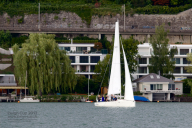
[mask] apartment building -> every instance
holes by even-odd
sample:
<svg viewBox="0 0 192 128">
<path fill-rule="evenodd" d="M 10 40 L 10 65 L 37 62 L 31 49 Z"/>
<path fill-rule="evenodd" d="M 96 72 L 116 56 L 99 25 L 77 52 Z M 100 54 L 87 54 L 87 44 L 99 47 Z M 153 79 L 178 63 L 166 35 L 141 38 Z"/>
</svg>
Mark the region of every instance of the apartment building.
<svg viewBox="0 0 192 128">
<path fill-rule="evenodd" d="M 100 50 L 102 51 L 96 51 L 98 50 L 94 49 L 94 43 L 73 43 L 71 40 L 71 43 L 60 43 L 58 44 L 60 49 L 62 50 L 66 50 L 67 52 L 67 54 L 71 60 L 71 64 L 74 69 L 76 70 L 76 74 L 83 75 L 87 76 L 85 77 L 91 79 L 94 73 L 95 67 L 96 64 L 97 66 L 98 61 L 102 61 L 106 55 L 107 54 L 107 50 L 105 49 Z"/>
<path fill-rule="evenodd" d="M 178 51 L 178 54 L 175 55 L 173 61 L 176 61 L 174 73 L 173 75 L 175 76 L 175 81 L 179 81 L 186 78 L 190 78 L 192 77 L 192 73 L 188 73 L 185 69 L 186 65 L 187 67 L 189 63 L 186 58 L 187 58 L 187 53 L 191 53 L 192 51 L 192 45 L 187 44 L 187 45 L 184 44 L 180 45 L 174 44 L 170 44 L 169 46 L 169 50 L 170 49 L 174 47 L 177 47 Z M 149 70 L 147 66 L 148 65 L 150 64 L 151 53 L 153 52 L 152 46 L 148 43 L 146 43 L 138 45 L 138 53 L 139 53 L 141 57 L 138 62 L 139 62 L 139 66 L 136 73 L 132 74 L 135 79 L 139 78 L 145 75 L 149 74 Z"/>
</svg>

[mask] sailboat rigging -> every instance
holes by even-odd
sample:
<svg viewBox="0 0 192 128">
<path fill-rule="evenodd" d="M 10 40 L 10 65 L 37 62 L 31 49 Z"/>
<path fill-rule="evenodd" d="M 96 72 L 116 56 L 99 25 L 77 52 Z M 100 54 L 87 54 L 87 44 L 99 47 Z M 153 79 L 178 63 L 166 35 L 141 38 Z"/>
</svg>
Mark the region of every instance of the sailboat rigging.
<svg viewBox="0 0 192 128">
<path fill-rule="evenodd" d="M 119 93 L 121 98 L 121 71 L 120 54 L 120 50 L 119 33 L 119 24 L 120 23 L 116 22 L 115 29 L 115 40 L 114 44 L 113 53 L 111 69 L 110 79 L 109 83 L 108 92 L 108 96 L 114 95 Z M 124 49 L 122 44 L 121 42 L 123 53 L 124 62 L 125 70 L 125 88 L 124 99 L 118 99 L 117 101 L 101 102 L 97 102 L 96 101 L 95 106 L 102 107 L 135 107 L 135 103 L 133 95 L 132 83 L 131 82 L 130 75 L 128 67 L 128 65 L 125 54 Z"/>
</svg>

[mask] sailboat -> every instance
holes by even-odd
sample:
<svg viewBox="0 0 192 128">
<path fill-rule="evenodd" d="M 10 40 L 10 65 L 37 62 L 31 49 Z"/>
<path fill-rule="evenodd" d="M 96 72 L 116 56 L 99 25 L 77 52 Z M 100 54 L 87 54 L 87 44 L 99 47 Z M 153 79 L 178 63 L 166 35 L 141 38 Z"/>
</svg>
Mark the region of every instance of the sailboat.
<svg viewBox="0 0 192 128">
<path fill-rule="evenodd" d="M 26 70 L 26 74 L 25 87 L 25 98 L 23 99 L 18 100 L 21 102 L 28 102 L 26 103 L 33 102 L 41 102 L 37 99 L 35 100 L 32 98 L 26 98 L 26 86 L 27 76 L 27 72 Z M 20 95 L 20 97 L 21 97 L 21 96 Z"/>
<path fill-rule="evenodd" d="M 108 90 L 108 97 L 112 95 L 115 95 L 120 94 L 120 98 L 121 96 L 121 71 L 120 54 L 120 50 L 119 33 L 119 25 L 118 20 L 115 25 L 115 39 L 113 51 L 113 55 L 112 62 L 110 78 Z M 122 44 L 121 44 L 122 46 L 124 62 L 125 70 L 125 88 L 124 99 L 117 99 L 116 101 L 102 102 L 95 102 L 94 105 L 100 107 L 135 107 L 135 102 L 133 94 L 132 84 L 128 67 L 128 65 L 125 54 L 124 49 Z"/>
</svg>

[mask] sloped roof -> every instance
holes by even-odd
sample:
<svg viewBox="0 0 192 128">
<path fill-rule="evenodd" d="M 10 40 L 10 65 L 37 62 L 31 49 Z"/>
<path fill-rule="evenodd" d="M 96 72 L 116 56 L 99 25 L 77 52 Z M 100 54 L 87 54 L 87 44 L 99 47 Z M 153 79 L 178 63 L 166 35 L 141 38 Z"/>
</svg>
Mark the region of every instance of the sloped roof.
<svg viewBox="0 0 192 128">
<path fill-rule="evenodd" d="M 159 75 L 154 73 L 151 73 L 147 75 L 133 81 L 134 82 L 138 82 L 136 83 L 141 82 L 166 82 L 173 83 L 175 82 L 167 78 L 160 76 Z"/>
</svg>

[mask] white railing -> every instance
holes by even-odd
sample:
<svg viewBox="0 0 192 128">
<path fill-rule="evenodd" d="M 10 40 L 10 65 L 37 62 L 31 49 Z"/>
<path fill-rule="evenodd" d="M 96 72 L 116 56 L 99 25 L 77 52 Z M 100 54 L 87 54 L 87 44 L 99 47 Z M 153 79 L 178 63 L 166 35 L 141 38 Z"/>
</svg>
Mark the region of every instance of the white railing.
<svg viewBox="0 0 192 128">
<path fill-rule="evenodd" d="M 182 91 L 180 90 L 140 90 L 141 93 L 182 93 Z"/>
</svg>

